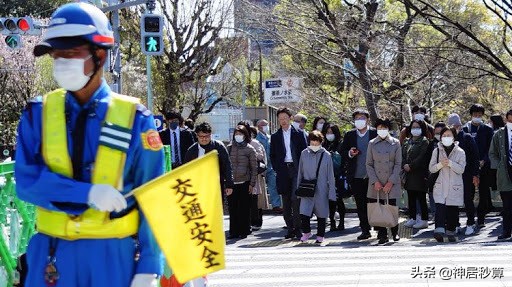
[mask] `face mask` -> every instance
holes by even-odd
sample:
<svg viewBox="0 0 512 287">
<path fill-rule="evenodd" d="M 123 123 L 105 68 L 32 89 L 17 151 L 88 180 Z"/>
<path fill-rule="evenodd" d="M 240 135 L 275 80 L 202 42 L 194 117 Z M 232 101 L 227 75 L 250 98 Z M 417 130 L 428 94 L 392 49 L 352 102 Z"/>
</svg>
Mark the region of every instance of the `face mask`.
<svg viewBox="0 0 512 287">
<path fill-rule="evenodd" d="M 411 132 L 412 136 L 416 136 L 416 137 L 421 135 L 422 134 L 422 130 L 419 128 L 415 128 L 411 129 Z"/>
<path fill-rule="evenodd" d="M 423 121 L 425 118 L 425 114 L 419 113 L 417 114 L 415 114 L 414 117 L 415 120 Z"/>
<path fill-rule="evenodd" d="M 244 136 L 242 135 L 235 135 L 235 141 L 238 143 L 242 143 L 244 140 Z"/>
<path fill-rule="evenodd" d="M 171 122 L 169 126 L 170 126 L 170 129 L 175 130 L 178 128 L 179 124 L 180 123 L 175 122 Z"/>
<path fill-rule="evenodd" d="M 507 129 L 512 130 L 512 123 L 508 122 L 506 123 Z"/>
<path fill-rule="evenodd" d="M 364 129 L 367 125 L 367 121 L 365 120 L 355 120 L 355 127 L 359 130 Z"/>
<path fill-rule="evenodd" d="M 296 122 L 292 122 L 292 125 L 295 129 L 300 130 L 301 130 L 299 126 L 300 124 Z"/>
<path fill-rule="evenodd" d="M 310 145 L 309 147 L 313 152 L 317 152 L 321 147 L 320 145 L 316 146 L 314 146 Z"/>
<path fill-rule="evenodd" d="M 478 125 L 482 123 L 482 118 L 478 117 L 473 117 L 472 120 L 473 123 Z"/>
<path fill-rule="evenodd" d="M 326 139 L 331 142 L 334 141 L 335 137 L 335 135 L 333 134 L 326 134 Z"/>
<path fill-rule="evenodd" d="M 451 146 L 453 143 L 454 142 L 454 138 L 452 137 L 443 137 L 442 140 L 442 144 L 447 147 Z"/>
<path fill-rule="evenodd" d="M 263 126 L 262 129 L 264 133 L 268 134 L 269 132 L 269 126 Z"/>
<path fill-rule="evenodd" d="M 93 73 L 89 75 L 84 74 L 84 62 L 93 56 L 89 54 L 89 56 L 83 59 L 74 59 L 58 58 L 54 60 L 53 71 L 53 76 L 58 85 L 66 90 L 71 91 L 77 91 L 83 88 L 88 82 Z"/>
<path fill-rule="evenodd" d="M 435 134 L 434 136 L 437 141 L 440 141 L 441 137 L 440 139 L 440 134 Z"/>
<path fill-rule="evenodd" d="M 316 125 L 316 130 L 321 131 L 322 131 L 323 127 L 324 124 L 322 123 Z"/>
<path fill-rule="evenodd" d="M 389 134 L 389 130 L 388 129 L 385 129 L 381 130 L 377 130 L 377 132 L 378 136 L 382 138 L 382 139 L 386 138 Z"/>
</svg>

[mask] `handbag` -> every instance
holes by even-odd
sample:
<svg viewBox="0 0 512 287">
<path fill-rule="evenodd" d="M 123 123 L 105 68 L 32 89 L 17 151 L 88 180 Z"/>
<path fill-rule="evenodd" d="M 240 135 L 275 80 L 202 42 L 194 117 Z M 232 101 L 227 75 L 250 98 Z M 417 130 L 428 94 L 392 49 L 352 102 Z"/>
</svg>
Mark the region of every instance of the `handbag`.
<svg viewBox="0 0 512 287">
<path fill-rule="evenodd" d="M 302 197 L 314 197 L 319 170 L 324 154 L 325 153 L 322 153 L 316 171 L 316 175 L 315 179 L 307 180 L 306 179 L 302 179 L 296 191 L 296 195 Z"/>
<path fill-rule="evenodd" d="M 431 173 L 428 175 L 427 182 L 428 192 L 433 191 L 433 188 L 436 182 L 439 175 L 439 171 L 435 173 Z M 436 163 L 439 163 L 439 150 L 437 147 L 437 159 Z"/>
<path fill-rule="evenodd" d="M 263 160 L 258 160 L 257 162 L 258 166 L 257 171 L 258 174 L 262 174 L 266 172 L 267 171 L 267 167 Z"/>
<path fill-rule="evenodd" d="M 386 199 L 384 204 L 381 204 L 379 196 L 380 190 L 377 194 L 377 202 L 373 202 L 367 203 L 367 211 L 369 224 L 372 226 L 383 227 L 394 227 L 398 225 L 398 206 L 394 206 L 389 204 L 389 195 L 386 195 Z"/>
</svg>

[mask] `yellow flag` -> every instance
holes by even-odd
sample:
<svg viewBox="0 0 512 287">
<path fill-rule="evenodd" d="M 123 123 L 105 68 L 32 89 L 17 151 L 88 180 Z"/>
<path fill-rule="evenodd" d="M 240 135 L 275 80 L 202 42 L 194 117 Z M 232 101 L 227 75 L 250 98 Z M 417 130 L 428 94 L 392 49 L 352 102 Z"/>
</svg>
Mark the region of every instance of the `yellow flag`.
<svg viewBox="0 0 512 287">
<path fill-rule="evenodd" d="M 212 151 L 206 155 L 182 166 L 134 190 L 134 194 L 146 217 L 160 247 L 179 282 L 185 282 L 225 268 L 225 259 L 224 255 L 225 241 L 223 226 L 223 212 L 220 187 L 218 155 L 217 151 Z"/>
</svg>

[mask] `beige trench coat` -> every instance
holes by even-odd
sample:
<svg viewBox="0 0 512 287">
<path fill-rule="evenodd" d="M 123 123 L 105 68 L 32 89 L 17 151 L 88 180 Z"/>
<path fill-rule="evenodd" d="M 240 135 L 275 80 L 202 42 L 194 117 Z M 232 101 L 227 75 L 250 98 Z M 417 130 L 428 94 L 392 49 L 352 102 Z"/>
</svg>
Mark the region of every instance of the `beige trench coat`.
<svg viewBox="0 0 512 287">
<path fill-rule="evenodd" d="M 268 197 L 266 189 L 266 182 L 263 174 L 259 174 L 256 179 L 256 183 L 253 190 L 253 195 L 258 195 L 258 209 L 270 209 Z M 267 166 L 267 158 L 265 150 L 263 145 L 257 140 L 253 139 L 250 144 L 250 145 L 254 147 L 256 151 L 256 157 L 258 161 L 263 161 Z"/>
<path fill-rule="evenodd" d="M 464 202 L 464 192 L 462 175 L 466 165 L 466 159 L 465 152 L 458 146 L 458 142 L 455 142 L 455 146 L 448 157 L 443 145 L 439 143 L 437 148 L 433 152 L 430 160 L 429 167 L 430 172 L 433 173 L 439 171 L 439 175 L 435 183 L 433 190 L 433 195 L 435 203 L 444 204 L 450 206 L 463 206 Z M 448 158 L 450 161 L 448 166 L 443 167 L 441 160 Z M 437 154 L 439 151 L 439 162 L 437 162 Z"/>
<path fill-rule="evenodd" d="M 393 185 L 389 195 L 389 199 L 398 199 L 402 195 L 400 174 L 402 163 L 402 153 L 399 141 L 395 138 L 389 136 L 383 140 L 378 136 L 369 142 L 367 153 L 366 164 L 367 173 L 369 178 L 369 182 L 367 194 L 368 198 L 377 199 L 377 193 L 374 189 L 374 185 L 378 180 L 383 186 L 390 181 Z M 380 193 L 380 198 L 383 198 L 384 194 Z"/>
</svg>

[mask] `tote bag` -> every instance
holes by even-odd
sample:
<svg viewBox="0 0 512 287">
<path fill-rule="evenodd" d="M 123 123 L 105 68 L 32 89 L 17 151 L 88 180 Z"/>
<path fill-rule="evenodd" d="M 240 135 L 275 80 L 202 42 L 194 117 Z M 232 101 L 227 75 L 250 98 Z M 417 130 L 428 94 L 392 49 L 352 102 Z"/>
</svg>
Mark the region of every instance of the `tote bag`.
<svg viewBox="0 0 512 287">
<path fill-rule="evenodd" d="M 377 202 L 372 202 L 367 204 L 368 219 L 370 226 L 385 227 L 395 227 L 398 223 L 398 206 L 394 206 L 389 204 L 389 195 L 386 195 L 386 199 L 384 204 L 381 204 L 379 199 L 380 190 L 377 194 Z"/>
</svg>

